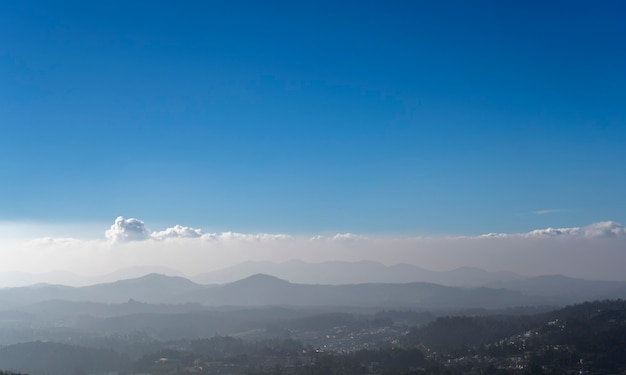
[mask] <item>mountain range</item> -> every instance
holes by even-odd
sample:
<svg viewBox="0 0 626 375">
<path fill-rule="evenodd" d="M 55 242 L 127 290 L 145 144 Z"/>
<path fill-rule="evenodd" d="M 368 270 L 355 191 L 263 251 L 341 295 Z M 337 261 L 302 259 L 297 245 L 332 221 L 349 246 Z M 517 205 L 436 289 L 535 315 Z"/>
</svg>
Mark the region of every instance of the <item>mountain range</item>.
<svg viewBox="0 0 626 375">
<path fill-rule="evenodd" d="M 501 309 L 519 306 L 562 305 L 597 299 L 626 298 L 626 282 L 593 281 L 566 278 L 561 276 L 546 276 L 501 282 L 495 287 L 456 287 L 422 282 L 400 283 L 369 283 L 330 285 L 294 283 L 268 275 L 258 274 L 230 283 L 202 285 L 182 277 L 150 274 L 143 277 L 81 287 L 40 284 L 25 287 L 7 288 L 0 289 L 0 305 L 2 310 L 15 309 L 52 300 L 112 304 L 134 301 L 153 304 L 196 304 L 204 306 L 239 306 L 243 307 L 284 305 L 309 307 L 320 306 L 344 306 L 380 308 L 402 307 L 424 309 Z"/>
<path fill-rule="evenodd" d="M 190 279 L 201 284 L 222 283 L 233 282 L 258 273 L 272 275 L 294 283 L 311 284 L 328 284 L 332 285 L 370 283 L 399 283 L 424 282 L 450 286 L 463 286 L 467 287 L 486 286 L 491 283 L 498 282 L 505 282 L 524 279 L 525 276 L 506 271 L 492 272 L 470 267 L 463 267 L 448 271 L 434 271 L 408 264 L 397 264 L 388 266 L 381 263 L 372 261 L 344 262 L 339 261 L 316 263 L 309 263 L 297 260 L 293 260 L 284 263 L 262 262 L 244 262 L 234 266 L 197 275 Z"/>
<path fill-rule="evenodd" d="M 371 261 L 349 262 L 336 261 L 332 262 L 310 263 L 297 260 L 282 263 L 266 262 L 244 262 L 230 267 L 190 276 L 171 268 L 154 266 L 141 266 L 121 269 L 114 272 L 98 276 L 83 276 L 64 271 L 58 271 L 39 274 L 20 272 L 0 272 L 0 287 L 17 287 L 42 283 L 75 286 L 85 286 L 139 277 L 152 273 L 185 277 L 199 284 L 222 284 L 236 281 L 255 274 L 268 274 L 294 283 L 311 284 L 328 284 L 332 285 L 368 283 L 394 283 L 425 282 L 449 286 L 464 286 L 468 287 L 487 286 L 493 283 L 525 279 L 525 276 L 506 271 L 487 271 L 476 268 L 464 267 L 446 271 L 434 271 L 408 264 L 385 265 L 381 263 Z"/>
</svg>

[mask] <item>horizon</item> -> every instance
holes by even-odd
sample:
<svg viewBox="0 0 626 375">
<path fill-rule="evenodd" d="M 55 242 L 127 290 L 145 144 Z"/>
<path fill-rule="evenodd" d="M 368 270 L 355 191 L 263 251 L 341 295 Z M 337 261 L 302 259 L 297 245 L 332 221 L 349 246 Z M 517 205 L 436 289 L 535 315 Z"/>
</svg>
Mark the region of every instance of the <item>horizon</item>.
<svg viewBox="0 0 626 375">
<path fill-rule="evenodd" d="M 522 274 L 508 270 L 487 270 L 472 266 L 461 266 L 448 269 L 434 270 L 407 263 L 397 263 L 387 264 L 377 261 L 369 260 L 347 261 L 338 260 L 312 261 L 304 261 L 297 258 L 283 261 L 247 261 L 195 274 L 187 274 L 177 269 L 165 266 L 142 264 L 116 269 L 114 271 L 101 274 L 86 275 L 64 270 L 54 270 L 41 273 L 33 273 L 21 271 L 0 271 L 0 275 L 15 274 L 29 276 L 36 276 L 63 275 L 81 278 L 81 284 L 58 284 L 68 286 L 85 286 L 127 280 L 139 279 L 153 275 L 187 279 L 191 281 L 200 277 L 238 268 L 242 266 L 267 265 L 278 266 L 294 264 L 310 266 L 333 265 L 354 265 L 365 264 L 379 266 L 389 269 L 398 266 L 410 266 L 418 270 L 440 274 L 453 273 L 457 271 L 471 270 L 493 274 L 505 273 L 525 279 L 530 279 L 540 277 L 560 277 L 590 281 L 626 282 L 626 279 L 597 279 L 579 278 L 562 274 Z M 294 282 L 268 272 L 256 272 L 232 281 L 244 279 L 257 275 L 263 275 L 287 281 Z M 118 279 L 110 279 L 115 275 L 123 275 Z M 0 283 L 0 288 L 8 287 Z M 42 282 L 46 284 L 56 284 L 54 283 Z M 32 284 L 22 284 L 27 287 Z M 329 283 L 334 286 L 338 283 Z M 129 272 L 130 276 L 124 276 Z M 220 282 L 216 284 L 224 284 Z"/>
<path fill-rule="evenodd" d="M 438 236 L 372 235 L 353 233 L 342 233 L 314 235 L 292 235 L 285 233 L 206 232 L 202 229 L 178 225 L 153 231 L 141 219 L 119 217 L 97 237 L 83 238 L 60 236 L 26 237 L 0 240 L 4 255 L 4 259 L 0 272 L 15 271 L 38 274 L 56 271 L 65 271 L 84 276 L 98 276 L 137 266 L 168 267 L 188 277 L 229 267 L 248 261 L 281 263 L 296 260 L 311 263 L 342 261 L 346 262 L 373 261 L 389 266 L 395 264 L 407 264 L 434 271 L 445 271 L 466 267 L 476 268 L 491 272 L 508 271 L 527 276 L 555 275 L 598 280 L 626 280 L 622 266 L 626 261 L 626 254 L 623 250 L 626 243 L 626 228 L 618 222 L 600 222 L 581 227 L 537 229 L 522 233 L 490 233 L 474 236 Z"/>
</svg>

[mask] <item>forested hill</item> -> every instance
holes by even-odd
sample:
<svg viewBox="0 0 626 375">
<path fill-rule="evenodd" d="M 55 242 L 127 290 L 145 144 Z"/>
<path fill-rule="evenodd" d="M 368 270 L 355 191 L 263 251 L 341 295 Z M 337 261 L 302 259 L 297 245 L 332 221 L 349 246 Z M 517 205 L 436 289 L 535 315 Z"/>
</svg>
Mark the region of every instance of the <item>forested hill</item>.
<svg viewBox="0 0 626 375">
<path fill-rule="evenodd" d="M 115 334 L 92 331 L 81 339 L 75 331 L 68 331 L 65 339 L 57 332 L 64 342 L 34 341 L 0 347 L 0 364 L 2 368 L 37 375 L 100 374 L 104 373 L 161 375 L 177 373 L 207 373 L 276 374 L 296 372 L 302 374 L 445 374 L 455 375 L 473 372 L 484 374 L 549 374 L 574 373 L 617 374 L 626 370 L 626 300 L 604 300 L 569 306 L 558 310 L 529 315 L 496 314 L 492 315 L 434 316 L 426 312 L 384 311 L 372 315 L 345 313 L 306 313 L 284 309 L 229 311 L 229 315 L 259 316 L 265 313 L 274 316 L 275 320 L 248 321 L 236 337 L 206 333 L 199 336 L 201 321 L 185 336 L 174 340 L 158 339 L 147 331 Z M 189 314 L 169 314 L 187 322 Z M 422 321 L 421 325 L 410 328 L 407 321 Z M 219 316 L 207 316 L 209 323 Z M 145 320 L 149 314 L 141 314 L 139 318 Z"/>
<path fill-rule="evenodd" d="M 626 300 L 604 300 L 569 306 L 552 312 L 530 316 L 451 316 L 441 317 L 422 327 L 412 329 L 403 339 L 403 345 L 410 347 L 422 346 L 451 360 L 472 357 L 473 364 L 477 366 L 496 363 L 501 367 L 506 367 L 508 363 L 514 360 L 539 366 L 545 371 L 554 373 L 567 368 L 574 370 L 582 361 L 588 369 L 594 369 L 603 373 L 612 373 L 626 368 Z"/>
</svg>

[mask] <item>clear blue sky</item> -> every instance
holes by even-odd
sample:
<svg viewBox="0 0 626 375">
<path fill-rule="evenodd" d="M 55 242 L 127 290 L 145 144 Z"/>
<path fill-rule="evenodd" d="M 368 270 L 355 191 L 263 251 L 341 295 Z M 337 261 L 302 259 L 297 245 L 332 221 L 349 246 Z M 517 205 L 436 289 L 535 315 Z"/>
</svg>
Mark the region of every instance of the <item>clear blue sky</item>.
<svg viewBox="0 0 626 375">
<path fill-rule="evenodd" d="M 221 230 L 300 233 L 347 231 L 362 233 L 471 234 L 490 232 L 519 232 L 550 226 L 577 226 L 605 220 L 626 221 L 626 3 L 615 1 L 428 2 L 424 1 L 253 1 L 5 1 L 0 3 L 0 221 L 111 222 L 119 215 L 138 217 L 156 227 L 177 224 Z"/>
</svg>

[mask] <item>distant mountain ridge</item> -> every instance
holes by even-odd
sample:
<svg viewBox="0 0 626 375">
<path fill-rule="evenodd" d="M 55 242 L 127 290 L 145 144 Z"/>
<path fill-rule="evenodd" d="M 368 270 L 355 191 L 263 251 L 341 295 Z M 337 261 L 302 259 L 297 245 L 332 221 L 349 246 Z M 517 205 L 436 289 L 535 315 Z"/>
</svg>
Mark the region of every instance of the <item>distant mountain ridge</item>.
<svg viewBox="0 0 626 375">
<path fill-rule="evenodd" d="M 256 274 L 266 274 L 297 284 L 316 284 L 333 285 L 375 283 L 400 283 L 423 282 L 447 286 L 470 287 L 486 287 L 524 290 L 550 280 L 558 284 L 557 276 L 569 281 L 562 283 L 569 285 L 579 280 L 584 290 L 592 281 L 556 275 L 537 276 L 531 277 L 508 271 L 489 271 L 472 267 L 465 267 L 444 271 L 435 271 L 409 264 L 386 265 L 372 261 L 347 262 L 343 261 L 333 261 L 317 263 L 310 263 L 297 260 L 292 260 L 282 263 L 249 261 L 225 268 L 190 276 L 171 268 L 156 266 L 140 266 L 121 269 L 104 275 L 88 277 L 78 275 L 63 271 L 58 271 L 41 274 L 32 274 L 20 272 L 0 272 L 0 287 L 18 287 L 41 284 L 67 285 L 81 287 L 137 278 L 150 274 L 159 274 L 182 277 L 202 285 L 231 283 Z M 602 284 L 612 289 L 611 285 L 617 285 L 621 282 L 605 281 L 594 281 L 596 285 L 592 289 L 596 289 Z"/>
<path fill-rule="evenodd" d="M 494 272 L 468 267 L 463 267 L 448 271 L 434 271 L 408 264 L 399 264 L 388 266 L 374 261 L 309 263 L 296 260 L 282 263 L 264 262 L 246 262 L 230 267 L 197 275 L 190 279 L 200 284 L 219 284 L 232 282 L 258 273 L 272 275 L 294 283 L 311 284 L 328 284 L 332 285 L 374 283 L 397 283 L 424 282 L 450 286 L 478 287 L 498 282 L 505 282 L 524 279 L 526 277 L 507 271 L 500 271 Z"/>
<path fill-rule="evenodd" d="M 349 262 L 331 262 L 311 263 L 295 260 L 282 263 L 264 262 L 245 262 L 234 266 L 189 277 L 178 271 L 167 267 L 141 266 L 121 269 L 104 275 L 90 277 L 77 275 L 69 272 L 58 271 L 41 274 L 32 274 L 21 272 L 0 272 L 0 287 L 19 287 L 42 283 L 60 285 L 87 286 L 141 277 L 148 274 L 155 273 L 173 276 L 185 277 L 199 284 L 223 284 L 236 281 L 258 273 L 275 276 L 293 283 L 310 284 L 324 284 L 339 285 L 343 284 L 427 282 L 448 286 L 461 286 L 470 287 L 487 286 L 496 283 L 523 279 L 526 277 L 507 271 L 492 272 L 470 267 L 463 267 L 448 271 L 434 271 L 408 264 L 399 264 L 388 266 L 378 262 L 369 261 Z"/>
<path fill-rule="evenodd" d="M 194 300 L 211 305 L 257 306 L 290 305 L 311 307 L 316 306 L 340 306 L 385 307 L 412 307 L 436 309 L 501 308 L 530 304 L 533 300 L 520 293 L 503 289 L 450 287 L 428 283 L 374 283 L 331 285 L 292 283 L 269 275 L 257 274 L 244 279 L 215 288 L 193 292 Z"/>
<path fill-rule="evenodd" d="M 593 299 L 626 298 L 626 282 L 597 282 L 559 277 L 555 283 L 552 278 L 534 278 L 509 282 L 508 288 L 498 287 L 454 287 L 422 282 L 402 283 L 368 283 L 333 285 L 293 283 L 270 275 L 258 274 L 230 283 L 217 285 L 201 285 L 181 277 L 156 274 L 150 274 L 142 277 L 83 287 L 72 287 L 53 285 L 38 285 L 26 287 L 0 289 L 0 310 L 9 310 L 52 300 L 117 304 L 132 301 L 155 304 L 196 304 L 204 306 L 301 306 L 305 307 L 324 306 L 343 306 L 384 308 L 401 307 L 424 309 L 500 309 L 521 306 L 559 306 Z"/>
<path fill-rule="evenodd" d="M 220 285 L 200 285 L 184 278 L 154 274 L 150 274 L 140 278 L 82 287 L 71 287 L 52 285 L 39 285 L 27 287 L 0 289 L 0 306 L 6 309 L 29 305 L 51 300 L 61 300 L 79 302 L 122 303 L 131 300 L 156 304 L 171 304 L 196 303 L 208 306 L 267 306 L 286 305 L 311 307 L 316 306 L 349 306 L 386 307 L 401 306 L 425 308 L 500 308 L 537 303 L 519 292 L 502 289 L 450 287 L 427 283 L 384 284 L 380 283 L 335 285 L 301 284 L 292 283 L 272 276 L 259 274 L 231 283 Z"/>
<path fill-rule="evenodd" d="M 494 288 L 502 288 L 539 296 L 558 296 L 565 299 L 569 297 L 573 297 L 583 300 L 603 299 L 622 298 L 626 298 L 626 282 L 614 281 L 587 280 L 568 277 L 560 275 L 546 275 L 517 280 L 494 282 L 487 286 Z"/>
<path fill-rule="evenodd" d="M 151 266 L 137 266 L 135 267 L 123 268 L 107 274 L 96 276 L 84 276 L 65 271 L 56 271 L 37 274 L 32 273 L 11 271 L 5 272 L 0 272 L 0 288 L 7 287 L 17 287 L 28 286 L 36 284 L 48 284 L 72 286 L 79 287 L 113 282 L 127 279 L 138 278 L 152 273 L 163 274 L 171 276 L 186 276 L 182 273 L 169 267 Z"/>
</svg>

